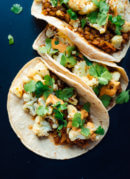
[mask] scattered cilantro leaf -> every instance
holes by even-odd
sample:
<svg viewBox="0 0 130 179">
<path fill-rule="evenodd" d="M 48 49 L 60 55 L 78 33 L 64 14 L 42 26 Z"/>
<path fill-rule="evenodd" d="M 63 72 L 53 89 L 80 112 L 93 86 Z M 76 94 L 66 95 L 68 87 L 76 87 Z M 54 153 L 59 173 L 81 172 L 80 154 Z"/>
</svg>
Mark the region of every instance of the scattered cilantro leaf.
<svg viewBox="0 0 130 179">
<path fill-rule="evenodd" d="M 105 107 L 108 107 L 110 103 L 111 99 L 111 97 L 107 95 L 104 95 L 100 97 L 100 99 Z"/>
<path fill-rule="evenodd" d="M 73 67 L 77 62 L 77 61 L 73 56 L 67 57 L 63 54 L 61 57 L 60 65 L 61 63 L 61 65 L 66 66 Z"/>
<path fill-rule="evenodd" d="M 8 35 L 9 45 L 15 44 L 14 43 L 14 39 L 12 35 L 10 34 Z"/>
<path fill-rule="evenodd" d="M 59 44 L 59 40 L 56 40 L 55 43 L 55 45 L 58 45 Z"/>
<path fill-rule="evenodd" d="M 75 20 L 77 19 L 77 15 L 72 9 L 68 9 L 67 11 L 68 15 L 69 13 L 70 19 Z"/>
<path fill-rule="evenodd" d="M 58 3 L 58 0 L 50 0 L 51 5 L 54 7 L 56 7 Z"/>
<path fill-rule="evenodd" d="M 48 110 L 48 108 L 44 106 L 39 106 L 36 110 L 36 114 L 39 116 L 45 116 L 43 115 L 47 114 Z"/>
<path fill-rule="evenodd" d="M 123 91 L 118 95 L 116 99 L 116 103 L 119 104 L 127 103 L 130 99 L 130 93 L 129 95 L 130 91 L 130 90 L 126 90 L 128 91 Z"/>
<path fill-rule="evenodd" d="M 13 4 L 13 5 L 10 10 L 14 13 L 16 14 L 20 14 L 21 13 L 23 9 L 21 5 L 19 4 Z"/>
<path fill-rule="evenodd" d="M 75 48 L 75 46 L 68 46 L 66 49 L 66 56 L 69 57 L 71 56 L 72 52 Z"/>
<path fill-rule="evenodd" d="M 44 76 L 45 84 L 46 85 L 50 87 L 53 87 L 53 81 L 54 83 L 53 79 L 53 77 L 52 79 L 50 75 L 46 75 Z"/>
<path fill-rule="evenodd" d="M 47 53 L 47 50 L 45 46 L 41 46 L 37 48 L 39 49 L 38 50 L 39 52 L 45 54 L 43 53 Z"/>
<path fill-rule="evenodd" d="M 36 82 L 33 80 L 31 80 L 31 81 L 25 84 L 24 86 L 24 90 L 27 92 L 31 93 L 35 91 L 35 86 Z"/>
<path fill-rule="evenodd" d="M 63 121 L 64 114 L 60 111 L 59 111 L 56 109 L 54 109 L 54 111 L 55 115 L 54 115 L 57 120 L 59 120 Z"/>
<path fill-rule="evenodd" d="M 90 66 L 94 63 L 89 60 L 84 56 L 83 57 L 84 59 L 87 65 L 88 66 Z"/>
<path fill-rule="evenodd" d="M 114 17 L 111 15 L 109 15 L 109 19 L 115 26 L 115 32 L 118 36 L 119 35 L 121 34 L 122 26 L 124 25 L 125 21 L 120 15 L 118 15 Z"/>
<path fill-rule="evenodd" d="M 81 27 L 84 28 L 87 22 L 87 20 L 88 19 L 84 18 L 82 19 L 81 20 Z"/>
<path fill-rule="evenodd" d="M 98 12 L 96 11 L 94 12 L 89 13 L 87 17 L 88 17 L 88 21 L 93 24 L 96 24 L 97 20 Z"/>
<path fill-rule="evenodd" d="M 45 46 L 47 50 L 47 53 L 49 53 L 51 49 L 51 39 L 47 38 L 46 38 L 45 42 Z"/>
<path fill-rule="evenodd" d="M 61 59 L 60 64 L 64 66 L 65 66 L 66 62 L 66 56 L 63 54 L 61 57 Z"/>
<path fill-rule="evenodd" d="M 43 92 L 43 95 L 45 99 L 45 101 L 48 97 L 53 91 L 53 89 L 50 89 L 49 87 L 49 89 Z"/>
<path fill-rule="evenodd" d="M 62 90 L 58 90 L 55 92 L 57 97 L 65 101 L 69 101 L 67 100 L 74 95 L 73 94 L 74 89 L 72 88 L 65 88 Z"/>
<path fill-rule="evenodd" d="M 83 105 L 83 109 L 84 109 L 88 112 L 90 112 L 90 103 L 88 102 Z"/>
<path fill-rule="evenodd" d="M 90 129 L 82 127 L 81 132 L 81 134 L 85 136 L 86 137 L 88 137 L 90 134 Z"/>
<path fill-rule="evenodd" d="M 100 125 L 96 130 L 95 133 L 100 135 L 104 135 L 105 131 L 104 130 Z"/>
<path fill-rule="evenodd" d="M 57 103 L 53 105 L 53 107 L 58 109 L 60 111 L 68 109 L 67 108 L 67 103 L 61 104 L 61 102 L 59 100 Z"/>
<path fill-rule="evenodd" d="M 43 92 L 49 89 L 48 86 L 44 85 L 43 84 L 41 81 L 38 81 L 35 86 L 35 93 L 37 98 L 38 98 L 43 95 Z"/>
<path fill-rule="evenodd" d="M 81 113 L 75 113 L 74 118 L 72 120 L 72 126 L 78 128 L 81 126 L 82 126 L 82 124 Z"/>
<path fill-rule="evenodd" d="M 67 4 L 69 0 L 60 0 L 60 4 L 62 5 L 63 4 Z"/>
</svg>

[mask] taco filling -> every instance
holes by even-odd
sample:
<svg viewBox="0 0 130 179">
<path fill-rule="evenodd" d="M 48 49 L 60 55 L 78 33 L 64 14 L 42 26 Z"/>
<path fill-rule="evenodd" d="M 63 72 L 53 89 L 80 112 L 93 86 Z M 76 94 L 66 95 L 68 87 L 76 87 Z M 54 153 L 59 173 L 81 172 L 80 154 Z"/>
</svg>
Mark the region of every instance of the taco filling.
<svg viewBox="0 0 130 179">
<path fill-rule="evenodd" d="M 104 135 L 104 130 L 101 126 L 97 126 L 91 118 L 91 104 L 87 102 L 84 104 L 81 103 L 77 94 L 74 88 L 68 86 L 62 81 L 54 74 L 48 70 L 44 64 L 41 62 L 35 66 L 35 68 L 29 70 L 27 77 L 23 79 L 24 80 L 13 89 L 13 93 L 18 97 L 23 99 L 23 110 L 28 113 L 32 116 L 32 120 L 34 120 L 34 124 L 28 128 L 32 130 L 32 131 L 37 137 L 41 137 L 46 136 L 44 137 L 52 136 L 54 140 L 55 144 L 61 144 L 59 145 L 65 144 L 76 145 L 82 148 L 86 147 L 90 142 L 98 140 L 100 135 Z"/>
<path fill-rule="evenodd" d="M 41 53 L 46 53 L 50 55 L 53 59 L 65 67 L 70 71 L 78 76 L 90 87 L 91 87 L 96 94 L 101 100 L 103 103 L 105 107 L 107 107 L 113 103 L 116 96 L 120 94 L 122 90 L 120 80 L 121 82 L 121 73 L 115 68 L 107 66 L 103 64 L 90 61 L 84 56 L 82 55 L 76 47 L 67 37 L 54 27 L 49 25 L 46 29 L 46 39 L 44 44 L 39 46 L 38 51 Z"/>
<path fill-rule="evenodd" d="M 106 2 L 105 0 L 50 0 L 34 0 L 38 3 L 42 3 L 42 14 L 44 15 L 53 16 L 58 18 L 64 21 L 69 24 L 71 29 L 72 29 L 80 34 L 91 44 L 107 53 L 111 54 L 118 51 L 122 50 L 125 44 L 128 42 L 129 38 L 130 27 L 130 23 L 125 21 L 125 14 L 126 8 L 128 8 L 125 3 L 120 0 L 110 0 Z"/>
</svg>

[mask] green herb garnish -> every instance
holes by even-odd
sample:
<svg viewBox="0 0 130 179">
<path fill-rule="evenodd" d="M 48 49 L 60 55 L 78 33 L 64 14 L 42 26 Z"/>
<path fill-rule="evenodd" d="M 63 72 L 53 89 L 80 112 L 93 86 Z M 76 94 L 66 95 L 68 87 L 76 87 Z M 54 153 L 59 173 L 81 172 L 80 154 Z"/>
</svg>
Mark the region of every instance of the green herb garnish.
<svg viewBox="0 0 130 179">
<path fill-rule="evenodd" d="M 45 106 L 39 106 L 36 110 L 36 114 L 39 116 L 43 116 L 47 114 L 48 112 L 48 108 Z"/>
<path fill-rule="evenodd" d="M 69 0 L 60 0 L 60 3 L 61 5 L 64 4 L 66 5 L 67 4 Z"/>
<path fill-rule="evenodd" d="M 58 90 L 55 92 L 57 97 L 65 101 L 68 101 L 69 98 L 72 97 L 74 92 L 73 93 L 74 89 L 72 88 L 65 88 L 62 90 Z"/>
<path fill-rule="evenodd" d="M 130 91 L 130 90 L 126 90 L 128 91 L 123 91 L 118 95 L 116 99 L 116 103 L 119 104 L 127 103 L 130 99 L 130 93 L 129 95 Z"/>
<path fill-rule="evenodd" d="M 89 60 L 84 56 L 83 57 L 84 59 L 87 65 L 88 66 L 90 66 L 94 63 Z"/>
<path fill-rule="evenodd" d="M 100 97 L 100 99 L 105 107 L 108 107 L 111 101 L 111 97 L 107 95 L 104 95 Z"/>
<path fill-rule="evenodd" d="M 75 113 L 74 118 L 72 120 L 72 126 L 78 128 L 80 128 L 78 127 L 82 128 L 85 122 L 85 120 L 82 120 L 81 117 L 81 113 Z"/>
<path fill-rule="evenodd" d="M 84 109 L 88 112 L 90 112 L 90 103 L 88 102 L 83 105 L 83 109 Z"/>
<path fill-rule="evenodd" d="M 124 25 L 125 21 L 120 15 L 114 17 L 111 15 L 109 15 L 109 19 L 115 26 L 115 32 L 118 36 L 119 35 L 121 34 L 122 26 Z"/>
<path fill-rule="evenodd" d="M 60 64 L 64 66 L 74 67 L 74 66 L 77 62 L 77 60 L 72 56 L 67 57 L 63 54 L 61 57 L 61 59 Z"/>
<path fill-rule="evenodd" d="M 35 86 L 35 94 L 37 98 L 38 98 L 43 95 L 43 92 L 48 90 L 49 89 L 47 85 L 42 85 L 44 84 L 40 81 L 38 81 Z"/>
<path fill-rule="evenodd" d="M 56 7 L 58 3 L 58 0 L 50 0 L 50 4 L 51 3 L 53 7 Z"/>
<path fill-rule="evenodd" d="M 95 132 L 95 133 L 100 135 L 104 135 L 105 131 L 104 130 L 100 125 Z"/>
<path fill-rule="evenodd" d="M 68 15 L 69 13 L 70 19 L 75 20 L 78 18 L 76 13 L 71 9 L 68 9 L 67 11 Z"/>
<path fill-rule="evenodd" d="M 66 56 L 69 57 L 71 56 L 72 52 L 75 48 L 75 46 L 68 46 L 66 49 Z"/>
<path fill-rule="evenodd" d="M 81 132 L 81 134 L 85 136 L 86 137 L 88 137 L 90 134 L 90 129 L 82 127 Z"/>
<path fill-rule="evenodd" d="M 81 27 L 84 28 L 87 22 L 87 20 L 88 19 L 84 18 L 82 19 L 81 20 Z"/>
<path fill-rule="evenodd" d="M 25 91 L 30 93 L 35 92 L 35 88 L 36 82 L 33 80 L 31 80 L 31 81 L 27 83 L 24 85 L 24 89 Z"/>
<path fill-rule="evenodd" d="M 46 75 L 44 76 L 45 84 L 46 85 L 49 87 L 53 87 L 54 81 L 54 79 L 49 76 L 51 75 Z"/>
<path fill-rule="evenodd" d="M 59 100 L 57 103 L 52 106 L 60 111 L 66 110 L 67 108 L 67 103 L 61 104 L 61 102 Z"/>
<path fill-rule="evenodd" d="M 14 43 L 14 39 L 12 35 L 10 34 L 8 35 L 9 45 L 15 44 Z"/>
<path fill-rule="evenodd" d="M 23 9 L 21 5 L 19 4 L 13 4 L 12 8 L 11 6 L 11 11 L 16 14 L 20 14 L 21 13 Z"/>
</svg>

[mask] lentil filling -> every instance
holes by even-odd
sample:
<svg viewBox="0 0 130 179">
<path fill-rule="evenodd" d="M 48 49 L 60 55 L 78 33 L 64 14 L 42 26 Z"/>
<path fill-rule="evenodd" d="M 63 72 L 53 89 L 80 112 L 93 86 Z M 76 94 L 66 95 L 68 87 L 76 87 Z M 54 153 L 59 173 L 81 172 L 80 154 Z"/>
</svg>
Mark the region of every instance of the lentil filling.
<svg viewBox="0 0 130 179">
<path fill-rule="evenodd" d="M 84 17 L 82 14 L 82 16 L 78 14 L 78 18 L 79 22 L 78 27 L 74 28 L 74 30 L 80 34 L 82 36 L 91 44 L 107 53 L 111 54 L 118 51 L 122 50 L 125 44 L 128 42 L 129 38 L 129 33 L 124 33 L 122 32 L 121 34 L 123 38 L 120 48 L 115 48 L 111 42 L 111 40 L 115 35 L 114 31 L 111 28 L 111 24 L 109 21 L 108 28 L 104 34 L 100 34 L 98 30 L 97 30 L 92 27 L 90 27 L 87 23 L 83 29 L 81 26 L 80 20 Z M 73 26 L 71 25 L 73 20 L 71 20 L 69 14 L 67 13 L 67 9 L 65 5 L 64 4 L 60 5 L 58 2 L 58 5 L 55 7 L 54 8 L 48 0 L 45 1 L 41 3 L 43 3 L 42 9 L 43 7 L 42 13 L 45 15 L 53 16 L 59 18 L 64 21 L 70 24 L 70 28 L 73 29 Z"/>
</svg>

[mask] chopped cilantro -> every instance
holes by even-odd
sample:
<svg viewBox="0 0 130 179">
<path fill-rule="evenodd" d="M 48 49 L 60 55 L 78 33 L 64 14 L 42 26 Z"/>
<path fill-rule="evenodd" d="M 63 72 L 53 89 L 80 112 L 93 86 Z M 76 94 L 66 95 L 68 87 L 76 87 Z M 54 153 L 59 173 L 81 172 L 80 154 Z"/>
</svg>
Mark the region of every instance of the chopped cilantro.
<svg viewBox="0 0 130 179">
<path fill-rule="evenodd" d="M 77 19 L 77 15 L 72 9 L 68 9 L 67 11 L 68 15 L 69 13 L 70 19 L 75 20 Z"/>
<path fill-rule="evenodd" d="M 99 0 L 101 1 L 93 0 L 93 2 L 99 9 L 98 11 L 92 12 L 89 14 L 88 14 L 87 18 L 88 16 L 88 21 L 93 24 L 97 24 L 101 26 L 104 25 L 105 25 L 107 18 L 108 14 L 107 16 L 109 10 L 109 6 L 106 2 L 105 0 Z"/>
<path fill-rule="evenodd" d="M 93 89 L 96 95 L 98 96 L 100 91 L 100 86 L 99 85 L 93 88 Z"/>
<path fill-rule="evenodd" d="M 39 49 L 38 50 L 39 52 L 45 54 L 43 53 L 47 53 L 47 50 L 45 46 L 41 46 L 37 48 Z"/>
<path fill-rule="evenodd" d="M 64 66 L 66 65 L 66 56 L 63 54 L 61 57 L 61 59 L 60 64 Z"/>
<path fill-rule="evenodd" d="M 45 99 L 45 101 L 48 97 L 53 91 L 53 89 L 50 89 L 49 87 L 49 89 L 43 92 L 43 95 Z"/>
<path fill-rule="evenodd" d="M 50 4 L 51 3 L 53 7 L 56 7 L 58 3 L 58 0 L 50 0 Z"/>
<path fill-rule="evenodd" d="M 104 130 L 100 125 L 96 130 L 95 133 L 100 135 L 104 135 L 105 131 Z"/>
<path fill-rule="evenodd" d="M 45 84 L 46 85 L 50 87 L 53 87 L 54 80 L 53 77 L 52 79 L 50 75 L 46 75 L 44 76 Z"/>
<path fill-rule="evenodd" d="M 77 128 L 82 126 L 83 124 L 82 125 L 81 113 L 75 113 L 74 118 L 72 120 L 72 126 Z"/>
<path fill-rule="evenodd" d="M 107 95 L 104 95 L 100 97 L 100 99 L 105 107 L 108 107 L 110 103 L 111 99 L 111 97 Z"/>
<path fill-rule="evenodd" d="M 67 108 L 67 103 L 61 104 L 61 102 L 59 100 L 57 103 L 53 105 L 53 107 L 58 109 L 60 111 L 68 109 Z"/>
<path fill-rule="evenodd" d="M 45 116 L 43 115 L 47 114 L 48 110 L 48 108 L 44 106 L 39 106 L 36 110 L 36 114 L 40 116 Z"/>
<path fill-rule="evenodd" d="M 88 102 L 83 105 L 83 109 L 84 109 L 88 112 L 90 112 L 90 103 Z"/>
<path fill-rule="evenodd" d="M 87 20 L 88 19 L 84 18 L 82 19 L 81 20 L 81 27 L 84 28 L 87 22 Z"/>
<path fill-rule="evenodd" d="M 90 134 L 90 129 L 82 127 L 81 132 L 81 134 L 85 136 L 86 137 L 88 137 Z"/>
<path fill-rule="evenodd" d="M 108 71 L 103 72 L 101 75 L 102 76 L 98 78 L 99 80 L 99 84 L 104 85 L 108 84 L 108 80 L 109 82 L 112 78 L 112 76 L 110 72 Z"/>
<path fill-rule="evenodd" d="M 63 54 L 61 57 L 61 59 L 60 64 L 64 66 L 66 66 L 73 67 L 77 62 L 77 60 L 72 56 L 67 57 Z"/>
<path fill-rule="evenodd" d="M 127 103 L 130 99 L 130 93 L 129 95 L 130 90 L 126 90 L 128 91 L 123 91 L 118 95 L 116 99 L 116 103 L 119 104 Z"/>
<path fill-rule="evenodd" d="M 67 4 L 69 0 L 60 0 L 60 4 L 62 5 L 63 4 Z"/>
<path fill-rule="evenodd" d="M 48 90 L 48 86 L 46 85 L 42 85 L 44 84 L 40 81 L 38 81 L 35 86 L 35 93 L 37 98 L 41 96 L 42 96 L 44 91 Z"/>
<path fill-rule="evenodd" d="M 14 39 L 12 35 L 10 34 L 8 35 L 9 45 L 15 44 L 14 43 Z"/>
<path fill-rule="evenodd" d="M 63 121 L 64 114 L 60 111 L 56 109 L 54 109 L 55 117 L 58 121 L 59 120 Z"/>
<path fill-rule="evenodd" d="M 90 66 L 94 63 L 89 60 L 84 56 L 83 57 L 84 59 L 87 65 L 88 66 Z"/>
<path fill-rule="evenodd" d="M 58 45 L 59 44 L 59 40 L 56 40 L 55 43 L 55 45 Z"/>
<path fill-rule="evenodd" d="M 35 91 L 35 86 L 36 82 L 33 80 L 31 80 L 31 81 L 25 84 L 24 86 L 24 90 L 27 92 L 31 93 Z"/>
<path fill-rule="evenodd" d="M 16 14 L 20 14 L 21 13 L 23 9 L 21 5 L 19 4 L 13 4 L 12 8 L 11 6 L 11 11 Z"/>
<path fill-rule="evenodd" d="M 125 21 L 120 15 L 118 15 L 114 17 L 111 15 L 109 15 L 109 19 L 114 25 L 115 23 L 115 32 L 118 36 L 119 35 L 121 34 L 122 26 L 124 25 Z"/>
<path fill-rule="evenodd" d="M 75 46 L 68 46 L 66 49 L 66 53 L 67 57 L 70 57 L 72 53 L 72 52 L 75 48 Z"/>
<path fill-rule="evenodd" d="M 71 88 L 65 88 L 62 90 L 57 90 L 56 92 L 56 96 L 61 99 L 65 101 L 68 101 L 69 98 L 73 96 L 73 90 L 75 89 Z"/>
<path fill-rule="evenodd" d="M 50 53 L 51 49 L 51 39 L 47 38 L 46 38 L 45 42 L 45 46 L 40 46 L 38 49 L 39 52 L 44 54 L 45 53 Z M 56 49 L 56 51 L 55 54 L 57 51 Z"/>
</svg>

